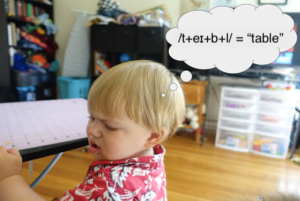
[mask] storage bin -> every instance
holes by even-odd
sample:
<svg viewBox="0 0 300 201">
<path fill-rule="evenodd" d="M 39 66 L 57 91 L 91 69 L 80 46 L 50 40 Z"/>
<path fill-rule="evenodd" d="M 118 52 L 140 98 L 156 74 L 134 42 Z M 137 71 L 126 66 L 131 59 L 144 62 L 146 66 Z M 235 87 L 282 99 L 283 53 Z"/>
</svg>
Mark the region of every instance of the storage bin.
<svg viewBox="0 0 300 201">
<path fill-rule="evenodd" d="M 216 139 L 216 146 L 223 148 L 228 149 L 239 151 L 248 151 L 248 134 L 246 133 L 240 132 L 236 132 L 223 129 L 218 129 L 217 134 L 218 137 Z"/>
<path fill-rule="evenodd" d="M 249 113 L 236 112 L 232 111 L 227 111 L 226 109 L 222 109 L 221 112 L 221 117 L 232 118 L 232 119 L 243 120 L 248 121 L 250 122 L 253 116 L 253 114 Z"/>
<path fill-rule="evenodd" d="M 293 116 L 295 110 L 295 106 L 297 105 L 287 106 L 285 106 L 281 105 L 280 107 L 278 106 L 271 105 L 267 103 L 259 103 L 258 105 L 257 112 L 260 113 L 260 112 L 263 113 L 265 112 L 266 113 L 277 115 L 289 117 Z"/>
<path fill-rule="evenodd" d="M 19 101 L 35 101 L 36 99 L 35 87 L 31 86 L 27 86 L 29 87 L 15 87 L 17 88 Z"/>
<path fill-rule="evenodd" d="M 295 91 L 294 90 L 290 91 L 278 91 L 264 90 L 260 90 L 259 101 L 265 103 L 276 105 L 276 104 L 285 105 L 295 105 L 297 101 L 298 93 Z"/>
<path fill-rule="evenodd" d="M 60 95 L 62 99 L 75 98 L 83 98 L 87 99 L 90 87 L 91 79 L 88 77 L 58 77 L 57 80 L 59 85 Z"/>
<path fill-rule="evenodd" d="M 224 91 L 224 97 L 226 98 L 230 98 L 245 101 L 255 101 L 257 96 L 257 91 L 253 90 L 249 90 L 241 89 L 240 90 L 233 88 L 225 88 Z"/>
<path fill-rule="evenodd" d="M 222 102 L 222 106 L 225 108 L 236 110 L 245 111 L 253 111 L 254 109 L 254 103 L 246 103 L 235 101 L 231 101 L 223 100 Z"/>
<path fill-rule="evenodd" d="M 220 125 L 223 127 L 238 129 L 241 129 L 246 131 L 250 131 L 251 122 L 247 123 L 238 122 L 234 121 L 224 120 L 221 119 L 220 121 Z"/>
<path fill-rule="evenodd" d="M 22 87 L 33 86 L 38 86 L 39 84 L 39 77 L 38 73 L 33 73 L 18 71 L 14 71 L 14 74 L 16 82 L 16 86 Z"/>
<path fill-rule="evenodd" d="M 263 155 L 271 157 L 280 158 L 285 158 L 287 154 L 288 150 L 288 148 L 289 138 L 280 138 L 272 137 L 261 135 L 255 134 L 253 139 L 252 146 L 252 152 L 253 152 L 257 154 Z"/>
<path fill-rule="evenodd" d="M 291 132 L 291 129 L 290 128 L 286 128 L 270 126 L 257 123 L 255 125 L 255 132 L 260 132 L 268 134 L 268 135 L 272 135 L 276 137 L 277 136 L 290 136 Z"/>
<path fill-rule="evenodd" d="M 284 117 L 272 115 L 264 114 L 257 114 L 257 121 L 264 122 L 262 123 L 272 124 L 277 127 L 283 126 L 286 127 L 291 127 L 292 123 L 292 121 L 293 119 L 289 117 Z"/>
</svg>

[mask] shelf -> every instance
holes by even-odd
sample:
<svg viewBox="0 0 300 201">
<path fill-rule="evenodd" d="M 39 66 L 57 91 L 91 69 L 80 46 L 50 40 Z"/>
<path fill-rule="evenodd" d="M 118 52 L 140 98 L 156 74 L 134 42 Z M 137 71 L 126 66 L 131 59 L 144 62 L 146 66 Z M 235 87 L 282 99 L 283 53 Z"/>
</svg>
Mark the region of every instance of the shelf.
<svg viewBox="0 0 300 201">
<path fill-rule="evenodd" d="M 236 112 L 247 113 L 254 113 L 254 111 L 252 110 L 245 110 L 237 109 L 227 108 L 223 106 L 222 105 L 221 109 L 224 110 Z"/>
<path fill-rule="evenodd" d="M 226 149 L 240 152 L 249 152 L 249 149 L 245 148 L 241 148 L 233 147 L 225 145 L 223 145 L 216 143 L 216 145 L 217 147 Z"/>
<path fill-rule="evenodd" d="M 50 5 L 44 2 L 32 0 L 24 0 L 25 2 L 30 3 L 37 6 L 46 7 L 52 7 L 53 5 L 54 4 Z"/>
<path fill-rule="evenodd" d="M 233 98 L 223 97 L 222 100 L 232 101 L 237 102 L 251 103 L 255 103 L 257 101 L 253 100 L 251 101 L 249 100 L 241 99 L 237 98 Z"/>
<path fill-rule="evenodd" d="M 279 124 L 266 122 L 260 121 L 255 121 L 255 123 L 263 125 L 271 126 L 283 128 L 288 128 L 286 129 L 291 128 L 291 126 L 277 125 Z"/>
<path fill-rule="evenodd" d="M 32 48 L 27 47 L 13 46 L 9 46 L 9 48 L 13 48 L 21 50 L 30 50 L 34 52 L 35 53 L 44 53 L 44 50 L 35 50 Z"/>
<path fill-rule="evenodd" d="M 251 124 L 252 122 L 252 120 L 242 120 L 235 118 L 224 117 L 220 117 L 221 120 L 225 120 L 238 122 L 247 123 Z"/>
<path fill-rule="evenodd" d="M 10 48 L 21 49 L 29 49 L 34 51 L 34 49 L 30 48 L 23 47 L 17 46 L 9 46 Z"/>
<path fill-rule="evenodd" d="M 239 132 L 242 133 L 251 133 L 251 130 L 239 129 L 230 127 L 222 126 L 217 127 L 224 130 Z"/>
<path fill-rule="evenodd" d="M 267 105 L 276 107 L 280 107 L 285 106 L 289 107 L 292 105 L 289 103 L 281 103 L 271 102 L 259 100 L 258 103 L 259 104 Z"/>
<path fill-rule="evenodd" d="M 255 130 L 254 133 L 257 135 L 261 135 L 270 137 L 279 138 L 283 139 L 291 137 L 289 135 L 285 136 L 272 134 L 266 132 L 260 131 Z"/>
<path fill-rule="evenodd" d="M 27 21 L 22 19 L 18 17 L 12 16 L 7 16 L 7 20 L 10 21 L 12 21 L 16 23 L 21 23 L 25 24 L 28 23 L 32 25 L 34 25 L 34 23 L 32 22 Z"/>
<path fill-rule="evenodd" d="M 183 125 L 183 128 L 194 129 L 189 125 Z"/>
<path fill-rule="evenodd" d="M 294 118 L 287 115 L 279 114 L 268 112 L 258 111 L 257 114 L 268 115 L 279 117 L 292 118 Z"/>
<path fill-rule="evenodd" d="M 242 87 L 231 87 L 223 86 L 222 88 L 227 91 L 234 91 L 245 93 L 245 92 L 247 93 L 251 93 L 255 94 L 257 93 L 257 89 L 249 89 L 251 88 L 247 89 Z"/>
<path fill-rule="evenodd" d="M 278 158 L 283 159 L 287 157 L 283 155 L 283 156 L 271 154 L 266 153 L 252 150 L 251 152 L 255 154 L 265 156 L 274 158 Z"/>
</svg>

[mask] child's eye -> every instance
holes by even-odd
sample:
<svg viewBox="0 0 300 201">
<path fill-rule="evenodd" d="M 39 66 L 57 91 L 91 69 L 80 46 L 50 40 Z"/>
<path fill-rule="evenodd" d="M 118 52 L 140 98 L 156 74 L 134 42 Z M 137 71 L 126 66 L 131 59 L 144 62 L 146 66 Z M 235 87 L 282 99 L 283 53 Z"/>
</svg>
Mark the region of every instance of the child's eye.
<svg viewBox="0 0 300 201">
<path fill-rule="evenodd" d="M 92 120 L 95 120 L 94 117 L 90 116 L 88 118 Z"/>
<path fill-rule="evenodd" d="M 114 131 L 117 129 L 115 128 L 113 128 L 109 126 L 105 123 L 105 127 L 109 130 Z"/>
</svg>

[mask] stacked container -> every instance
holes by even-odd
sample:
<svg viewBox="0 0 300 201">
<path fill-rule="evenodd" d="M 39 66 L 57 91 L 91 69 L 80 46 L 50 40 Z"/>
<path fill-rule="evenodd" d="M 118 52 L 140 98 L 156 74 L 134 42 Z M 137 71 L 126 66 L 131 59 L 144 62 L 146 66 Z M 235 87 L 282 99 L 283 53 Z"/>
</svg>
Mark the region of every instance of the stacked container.
<svg viewBox="0 0 300 201">
<path fill-rule="evenodd" d="M 282 90 L 254 89 L 231 87 L 223 87 L 221 97 L 218 123 L 216 139 L 215 143 L 217 147 L 238 151 L 246 152 L 250 151 L 256 154 L 278 158 L 286 158 L 288 151 L 293 120 L 295 108 L 298 102 L 299 96 L 298 90 L 292 90 L 288 91 Z"/>
<path fill-rule="evenodd" d="M 255 118 L 256 106 L 258 92 L 256 89 L 252 89 L 233 87 L 223 87 L 221 95 L 219 115 L 217 134 L 215 143 L 217 147 L 219 147 L 236 151 L 248 152 L 251 142 L 251 135 L 253 132 L 253 122 Z"/>
<path fill-rule="evenodd" d="M 295 108 L 298 102 L 298 91 L 294 90 L 290 91 L 286 91 L 280 90 L 275 91 L 264 89 L 260 89 L 258 93 L 257 110 L 254 125 L 254 129 L 251 149 L 254 153 L 277 158 L 286 158 L 288 151 L 293 120 Z"/>
</svg>

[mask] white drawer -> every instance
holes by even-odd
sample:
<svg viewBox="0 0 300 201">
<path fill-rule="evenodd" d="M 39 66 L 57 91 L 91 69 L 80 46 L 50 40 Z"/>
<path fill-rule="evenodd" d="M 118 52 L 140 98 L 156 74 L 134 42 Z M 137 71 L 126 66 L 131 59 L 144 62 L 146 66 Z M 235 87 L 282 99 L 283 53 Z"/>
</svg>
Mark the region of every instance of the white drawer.
<svg viewBox="0 0 300 201">
<path fill-rule="evenodd" d="M 279 116 L 270 115 L 266 114 L 257 114 L 257 121 L 265 123 L 276 126 L 277 127 L 283 126 L 284 127 L 291 127 L 292 125 L 292 118 L 283 117 Z"/>
<path fill-rule="evenodd" d="M 251 125 L 251 123 L 239 122 L 228 120 L 223 120 L 222 118 L 218 121 L 220 121 L 220 125 L 221 127 L 225 127 L 231 129 L 229 128 L 244 130 L 246 132 L 250 131 Z"/>
<path fill-rule="evenodd" d="M 252 145 L 252 150 L 255 154 L 256 153 L 268 156 L 280 158 L 285 158 L 287 154 L 288 148 L 289 138 L 282 138 L 270 137 L 262 135 L 255 134 L 254 137 Z"/>
<path fill-rule="evenodd" d="M 297 91 L 279 91 L 265 90 L 261 90 L 259 93 L 259 101 L 265 103 L 273 104 L 276 105 L 276 104 L 281 105 L 287 105 L 295 107 L 298 100 L 298 95 Z"/>
<path fill-rule="evenodd" d="M 272 114 L 277 115 L 288 117 L 293 117 L 293 116 L 295 112 L 295 107 L 293 106 L 285 106 L 281 105 L 280 107 L 278 106 L 271 105 L 267 103 L 259 103 L 258 106 L 257 111 L 260 112 Z"/>
<path fill-rule="evenodd" d="M 216 139 L 216 143 L 220 145 L 231 147 L 233 147 L 243 149 L 247 149 L 248 147 L 248 134 L 246 133 L 230 131 L 223 129 L 219 129 L 218 132 L 219 132 L 218 139 Z"/>
<path fill-rule="evenodd" d="M 224 110 L 221 110 L 221 117 L 236 119 L 238 120 L 251 121 L 252 117 L 253 119 L 253 114 L 251 113 L 245 113 L 230 111 L 226 110 L 222 109 Z"/>
<path fill-rule="evenodd" d="M 237 90 L 234 88 L 226 88 L 225 87 L 223 96 L 226 98 L 235 99 L 245 101 L 255 101 L 257 97 L 257 91 L 255 90 L 249 90 L 243 89 Z"/>
<path fill-rule="evenodd" d="M 273 136 L 277 137 L 275 136 L 290 136 L 291 132 L 291 129 L 289 128 L 285 128 L 270 126 L 257 123 L 255 125 L 255 132 L 263 133 L 264 134 Z"/>
<path fill-rule="evenodd" d="M 254 111 L 255 107 L 254 103 L 248 103 L 236 101 L 232 101 L 224 100 L 222 102 L 222 107 L 225 108 L 231 109 L 239 111 L 246 111 L 250 112 Z"/>
</svg>

